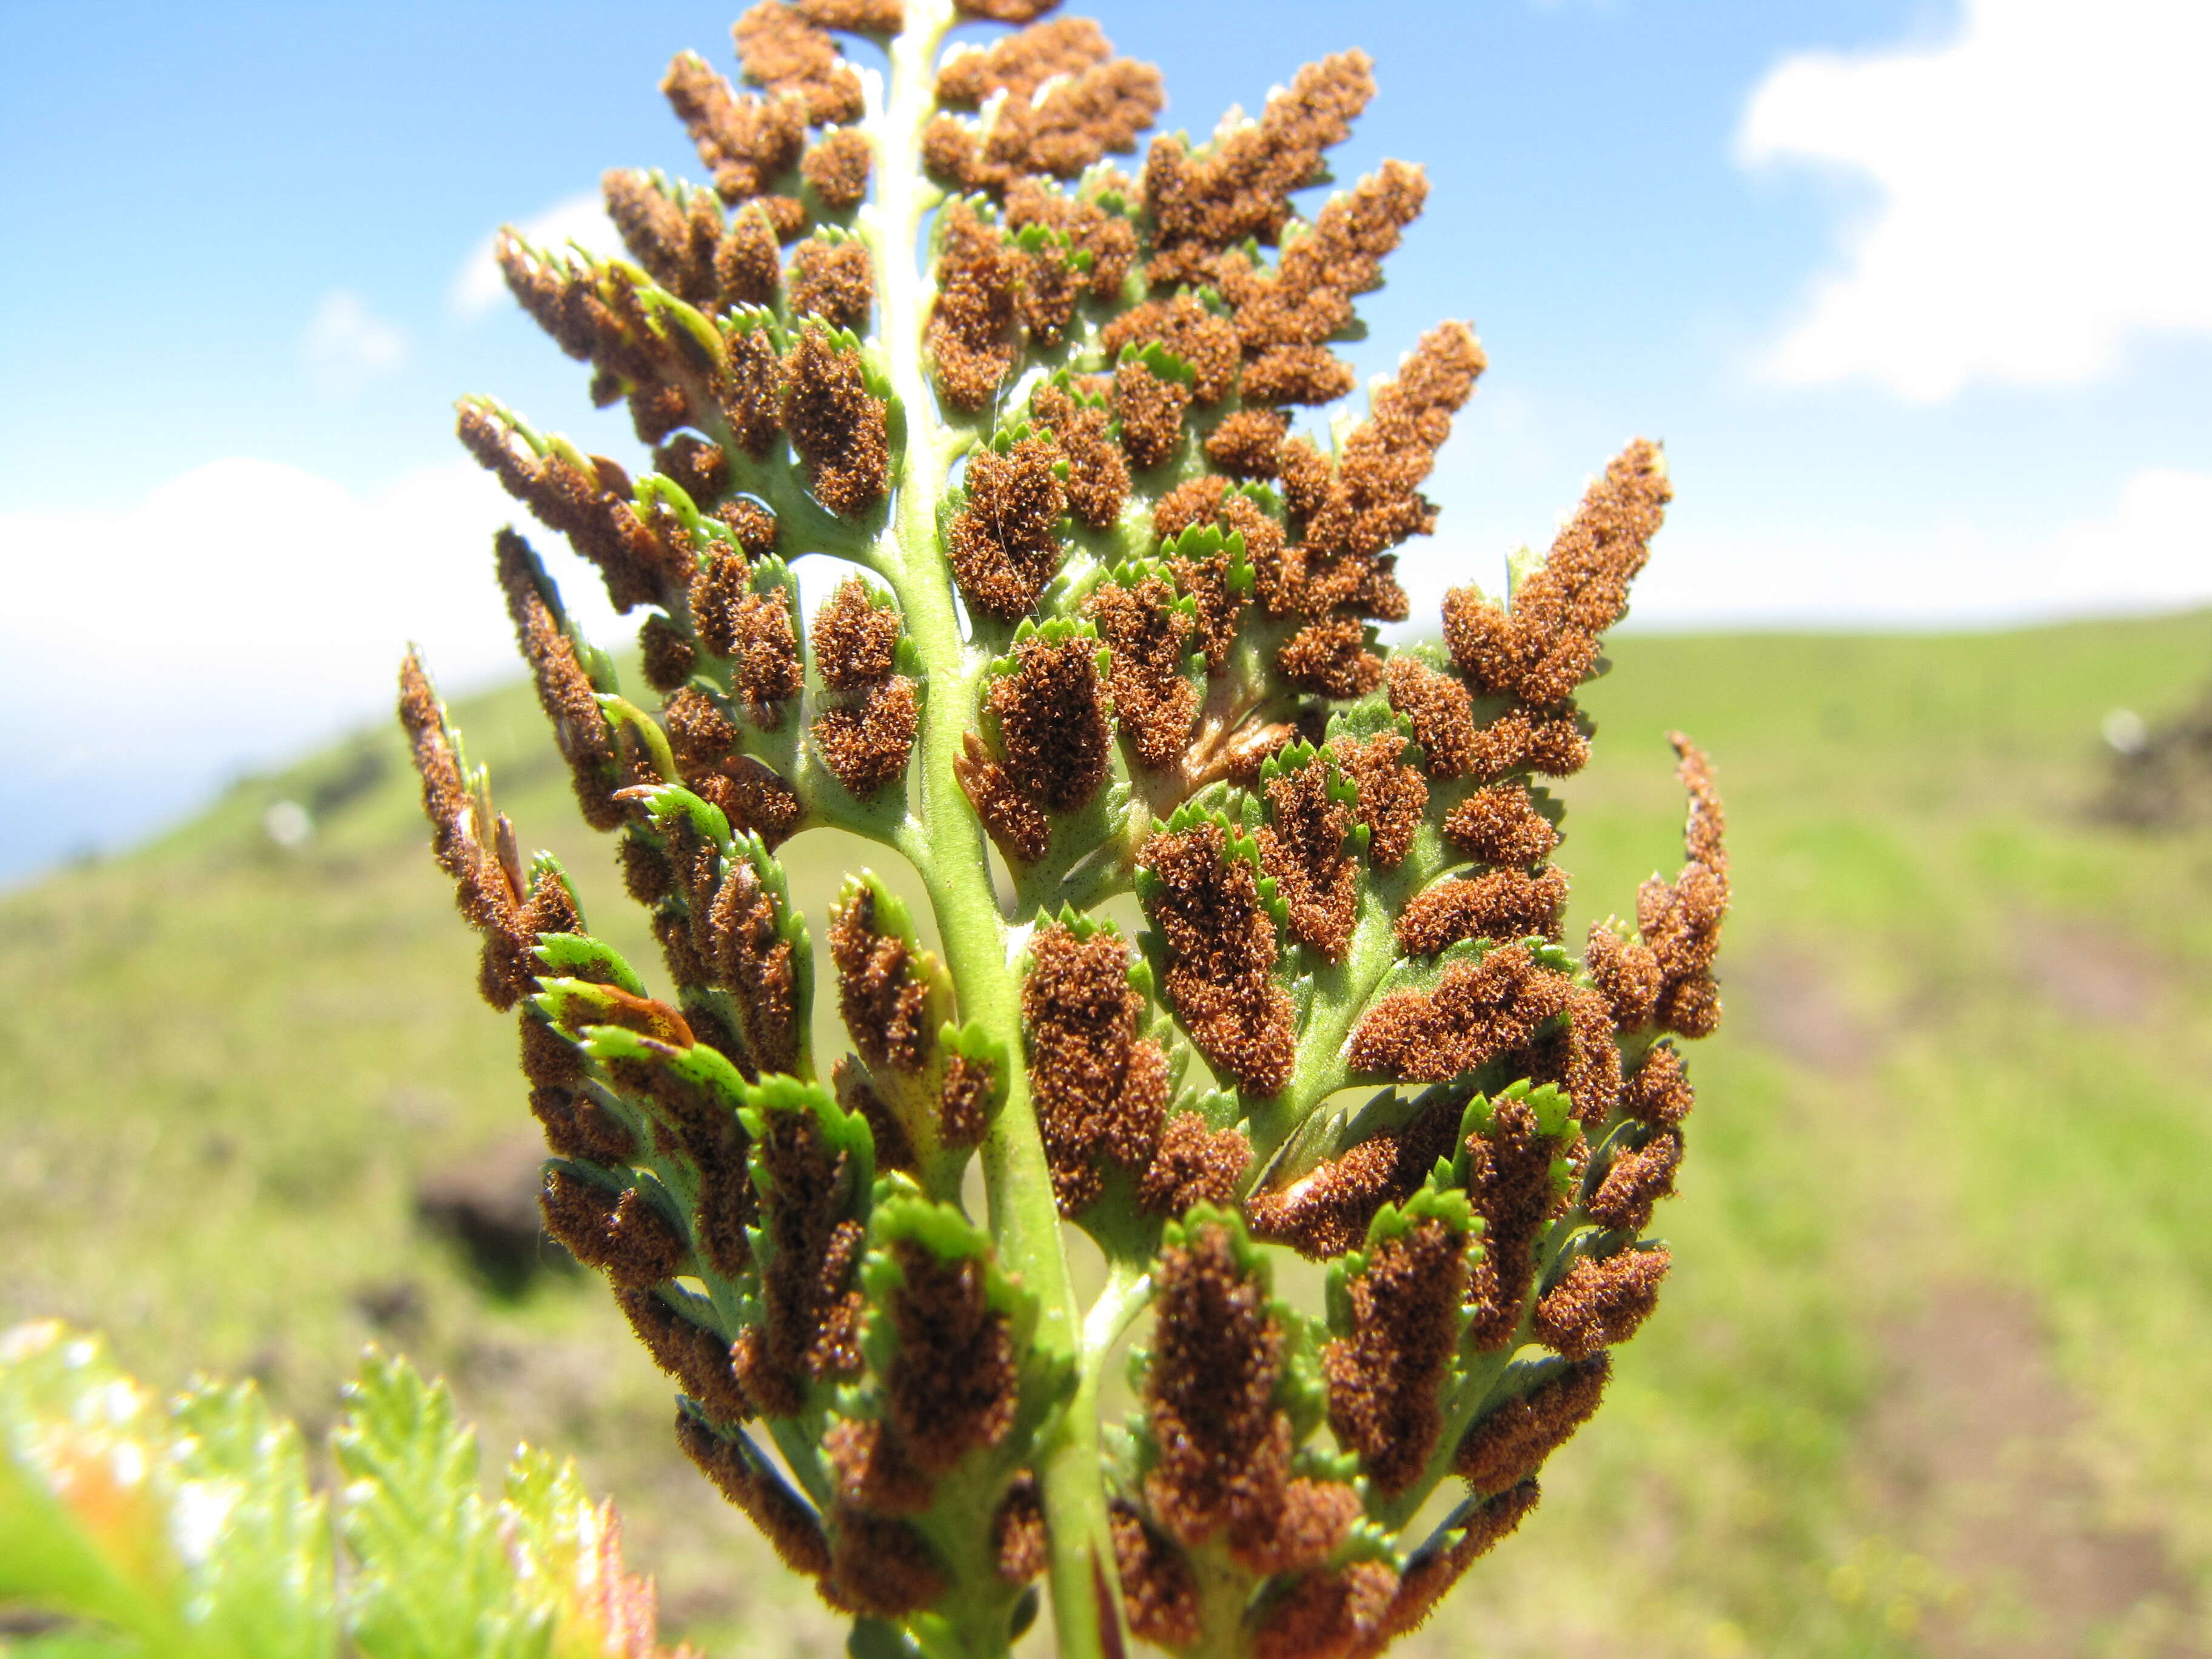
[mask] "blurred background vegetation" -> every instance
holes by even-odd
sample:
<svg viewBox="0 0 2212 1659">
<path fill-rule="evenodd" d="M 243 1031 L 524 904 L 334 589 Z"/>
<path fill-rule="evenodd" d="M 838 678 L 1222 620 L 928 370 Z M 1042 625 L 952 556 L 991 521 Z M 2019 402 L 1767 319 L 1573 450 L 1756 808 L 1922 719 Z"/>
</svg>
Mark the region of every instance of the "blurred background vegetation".
<svg viewBox="0 0 2212 1659">
<path fill-rule="evenodd" d="M 2212 666 L 2212 612 L 1965 636 L 1627 636 L 1585 700 L 1601 730 L 1592 767 L 1566 785 L 1573 938 L 1677 860 L 1680 804 L 1662 733 L 1678 726 L 1712 754 L 1730 810 L 1737 908 L 1723 956 L 1728 1022 L 1692 1059 L 1700 1098 L 1680 1200 L 1662 1215 L 1678 1262 L 1660 1312 L 1625 1355 L 1605 1411 L 1548 1468 L 1543 1506 L 1408 1647 L 1438 1656 L 2179 1656 L 2212 1652 L 2212 744 L 2188 713 Z M 520 1437 L 573 1453 L 626 1515 L 632 1565 L 659 1577 L 666 1628 L 723 1656 L 832 1656 L 842 1631 L 681 1459 L 669 1434 L 670 1395 L 603 1292 L 534 1233 L 535 1139 L 514 1066 L 513 1027 L 473 999 L 473 945 L 430 860 L 396 727 L 237 787 L 202 817 L 133 854 L 67 869 L 1 898 L 0 1324 L 48 1314 L 110 1332 L 120 1361 L 159 1388 L 204 1370 L 252 1376 L 314 1433 L 336 1414 L 337 1385 L 372 1339 L 447 1374 L 495 1454 Z M 601 847 L 577 823 L 543 719 L 519 686 L 456 709 L 523 838 L 567 860 L 596 927 L 644 966 L 656 958 Z M 795 895 L 815 921 L 855 850 L 817 834 L 787 849 Z"/>
</svg>

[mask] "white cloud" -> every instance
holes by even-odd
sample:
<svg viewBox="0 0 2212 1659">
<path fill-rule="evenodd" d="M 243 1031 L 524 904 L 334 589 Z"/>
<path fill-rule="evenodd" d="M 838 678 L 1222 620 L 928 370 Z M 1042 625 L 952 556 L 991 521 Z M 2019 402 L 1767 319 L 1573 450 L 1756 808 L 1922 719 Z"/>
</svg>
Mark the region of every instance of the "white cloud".
<svg viewBox="0 0 2212 1659">
<path fill-rule="evenodd" d="M 597 194 L 580 194 L 562 201 L 515 227 L 531 244 L 558 252 L 573 240 L 598 255 L 611 256 L 623 252 L 623 245 Z M 453 278 L 449 292 L 449 306 L 456 316 L 469 321 L 488 314 L 507 295 L 505 282 L 494 254 L 495 234 L 487 234 L 471 252 Z"/>
<path fill-rule="evenodd" d="M 1801 628 L 1973 627 L 2083 616 L 2129 614 L 2212 603 L 2212 474 L 2146 469 L 2125 482 L 2109 511 L 2033 537 L 2002 534 L 1955 517 L 1919 530 L 1845 523 L 1707 526 L 1687 502 L 1674 514 L 1650 567 L 1638 583 L 1634 617 L 1640 623 L 1674 626 L 1784 624 Z"/>
<path fill-rule="evenodd" d="M 9 665 L 9 718 L 0 725 L 0 769 L 19 786 L 0 793 L 0 880 L 86 840 L 131 839 L 244 768 L 267 765 L 360 724 L 388 717 L 402 652 L 414 637 L 443 688 L 465 688 L 520 672 L 491 567 L 491 532 L 512 520 L 531 533 L 527 519 L 485 474 L 464 462 L 413 471 L 371 497 L 289 466 L 239 457 L 204 465 L 165 483 L 134 507 L 0 513 L 0 659 Z M 595 575 L 552 536 L 532 533 L 581 623 L 595 639 L 618 645 L 628 630 L 614 617 Z"/>
<path fill-rule="evenodd" d="M 2203 168 L 2212 150 L 2212 4 L 2188 0 L 1966 0 L 1962 29 L 1947 46 L 1856 57 L 1812 52 L 1786 58 L 1753 91 L 1736 141 L 1744 164 L 1816 163 L 1867 175 L 1881 192 L 1881 205 L 1850 239 L 1846 268 L 1819 281 L 1802 319 L 1775 345 L 1765 366 L 1778 380 L 1803 384 L 1869 380 L 1911 401 L 1941 401 L 1972 383 L 2077 383 L 2107 370 L 2130 337 L 2149 331 L 2212 331 L 2212 215 L 2206 212 Z"/>
<path fill-rule="evenodd" d="M 367 496 L 294 466 L 234 457 L 201 466 L 164 483 L 135 507 L 0 512 L 0 659 L 9 672 L 7 714 L 0 726 L 0 885 L 82 845 L 122 845 L 192 807 L 242 769 L 267 767 L 360 726 L 391 719 L 399 659 L 411 640 L 447 695 L 519 676 L 523 672 L 492 569 L 492 534 L 511 522 L 531 538 L 586 636 L 611 649 L 632 641 L 641 617 L 616 616 L 596 572 L 468 462 L 422 468 Z M 845 568 L 816 555 L 796 561 L 804 605 L 818 606 Z"/>
<path fill-rule="evenodd" d="M 358 295 L 344 289 L 328 294 L 316 309 L 301 340 L 301 360 L 312 380 L 324 397 L 343 401 L 357 394 L 371 382 L 396 370 L 407 357 L 409 343 L 403 330 L 373 315 Z"/>
</svg>

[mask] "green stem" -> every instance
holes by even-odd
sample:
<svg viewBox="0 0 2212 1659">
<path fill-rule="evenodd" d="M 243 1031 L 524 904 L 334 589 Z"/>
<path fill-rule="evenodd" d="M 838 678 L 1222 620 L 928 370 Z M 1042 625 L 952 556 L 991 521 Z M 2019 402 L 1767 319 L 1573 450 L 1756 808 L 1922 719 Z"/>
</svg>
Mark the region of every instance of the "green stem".
<svg viewBox="0 0 2212 1659">
<path fill-rule="evenodd" d="M 994 889 L 986 836 L 956 773 L 984 665 L 963 637 L 937 531 L 937 507 L 947 470 L 965 439 L 940 417 L 922 355 L 928 286 L 914 258 L 925 216 L 941 198 L 923 175 L 920 138 L 933 109 L 934 56 L 954 14 L 951 0 L 908 0 L 906 28 L 891 41 L 888 102 L 877 132 L 879 187 L 868 228 L 878 257 L 878 296 L 889 377 L 905 411 L 905 438 L 884 564 L 926 674 L 923 720 L 915 776 L 915 815 L 902 828 L 934 914 L 962 1017 L 1008 1035 L 1018 1055 L 1019 986 L 1008 953 L 1012 941 Z M 1048 1165 L 1024 1067 L 1017 1064 L 981 1152 L 993 1234 L 1001 1264 L 1040 1300 L 1036 1346 L 1079 1380 L 1076 1395 L 1045 1425 L 1036 1456 L 1050 1543 L 1049 1574 L 1059 1653 L 1066 1659 L 1098 1659 L 1125 1650 L 1095 1415 L 1080 1382 L 1080 1322 Z M 979 1652 L 1004 1643 L 979 1632 L 962 1632 Z"/>
</svg>

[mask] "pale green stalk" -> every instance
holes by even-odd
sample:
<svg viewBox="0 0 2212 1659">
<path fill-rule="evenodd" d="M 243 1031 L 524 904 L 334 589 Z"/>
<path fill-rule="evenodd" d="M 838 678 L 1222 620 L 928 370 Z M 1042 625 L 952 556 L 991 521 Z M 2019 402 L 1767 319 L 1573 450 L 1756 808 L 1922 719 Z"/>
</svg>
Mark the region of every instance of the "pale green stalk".
<svg viewBox="0 0 2212 1659">
<path fill-rule="evenodd" d="M 916 811 L 898 830 L 896 842 L 921 874 L 957 993 L 960 1017 L 1008 1033 L 1020 1030 L 1019 988 L 1011 957 L 1017 946 L 994 891 L 988 842 L 955 775 L 985 665 L 985 653 L 964 641 L 938 536 L 937 508 L 949 469 L 970 437 L 940 419 L 922 348 L 929 287 L 915 252 L 928 214 L 944 199 L 921 167 L 921 135 L 933 112 L 935 56 L 954 15 L 951 0 L 908 0 L 906 27 L 892 40 L 885 106 L 872 122 L 879 184 L 871 217 L 886 369 L 905 413 L 903 453 L 893 456 L 896 497 L 881 560 L 923 669 L 923 720 L 915 768 Z M 1058 1650 L 1065 1659 L 1100 1659 L 1125 1647 L 1095 1413 L 1088 1384 L 1044 1428 L 1036 1461 L 1050 1538 L 1050 1582 Z M 1001 1265 L 1040 1300 L 1036 1346 L 1072 1368 L 1079 1366 L 1081 1317 L 1066 1261 L 1054 1190 L 1024 1069 L 1017 1065 L 981 1154 L 992 1231 Z"/>
</svg>

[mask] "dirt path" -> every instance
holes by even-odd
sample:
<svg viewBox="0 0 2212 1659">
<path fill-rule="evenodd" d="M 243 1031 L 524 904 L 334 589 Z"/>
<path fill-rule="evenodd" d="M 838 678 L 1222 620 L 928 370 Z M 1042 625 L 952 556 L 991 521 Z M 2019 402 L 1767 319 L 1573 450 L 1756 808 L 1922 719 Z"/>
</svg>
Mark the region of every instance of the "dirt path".
<svg viewBox="0 0 2212 1659">
<path fill-rule="evenodd" d="M 1923 1317 L 1893 1340 L 1891 1379 L 1865 1430 L 1874 1504 L 1959 1589 L 1925 1625 L 1922 1638 L 1934 1659 L 2195 1659 L 2211 1651 L 2190 1638 L 2202 1623 L 2191 1591 L 2154 1532 L 2110 1524 L 2095 1475 L 2072 1439 L 2087 1413 L 2053 1370 L 2040 1322 L 2023 1298 L 1984 1286 L 1953 1284 L 1936 1291 Z"/>
</svg>

